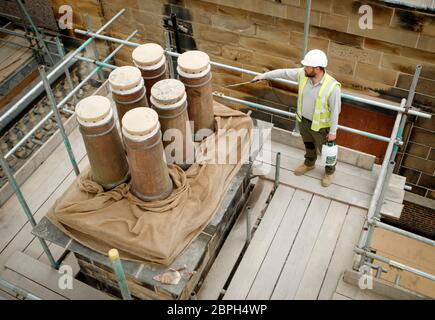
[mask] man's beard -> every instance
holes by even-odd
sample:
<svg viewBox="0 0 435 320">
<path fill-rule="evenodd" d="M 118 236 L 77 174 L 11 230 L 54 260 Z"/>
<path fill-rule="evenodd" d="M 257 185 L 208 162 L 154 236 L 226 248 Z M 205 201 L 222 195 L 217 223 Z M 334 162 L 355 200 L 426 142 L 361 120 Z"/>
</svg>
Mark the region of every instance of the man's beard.
<svg viewBox="0 0 435 320">
<path fill-rule="evenodd" d="M 313 73 L 309 74 L 305 72 L 305 76 L 311 78 L 315 76 L 315 74 Z"/>
</svg>

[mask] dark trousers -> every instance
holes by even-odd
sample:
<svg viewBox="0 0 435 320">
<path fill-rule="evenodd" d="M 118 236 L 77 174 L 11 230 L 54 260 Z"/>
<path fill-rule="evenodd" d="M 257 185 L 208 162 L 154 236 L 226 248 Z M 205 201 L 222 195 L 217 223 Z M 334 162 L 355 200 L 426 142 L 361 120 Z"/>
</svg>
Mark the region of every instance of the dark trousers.
<svg viewBox="0 0 435 320">
<path fill-rule="evenodd" d="M 329 128 L 322 128 L 318 132 L 311 130 L 312 121 L 302 117 L 302 121 L 299 124 L 300 133 L 302 137 L 305 147 L 305 162 L 304 162 L 306 166 L 314 166 L 317 158 L 317 149 L 320 153 L 323 144 L 327 141 L 327 135 L 329 132 Z M 335 171 L 335 165 L 333 166 L 325 166 L 325 172 L 328 174 L 333 174 Z"/>
</svg>

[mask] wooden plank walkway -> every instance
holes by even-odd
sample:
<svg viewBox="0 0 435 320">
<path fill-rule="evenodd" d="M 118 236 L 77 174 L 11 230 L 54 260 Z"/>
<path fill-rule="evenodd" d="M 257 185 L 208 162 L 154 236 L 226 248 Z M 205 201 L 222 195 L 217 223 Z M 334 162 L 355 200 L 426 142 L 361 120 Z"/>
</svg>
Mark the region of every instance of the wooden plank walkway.
<svg viewBox="0 0 435 320">
<path fill-rule="evenodd" d="M 284 186 L 278 188 L 260 224 L 258 229 L 253 238 L 244 256 L 242 261 L 238 267 L 234 276 L 224 296 L 224 299 L 237 299 L 241 297 L 245 298 L 249 292 L 252 283 L 255 278 L 258 269 L 261 265 L 263 256 L 267 253 L 268 248 L 273 238 L 276 228 L 280 223 L 283 214 L 286 210 L 291 199 L 294 193 L 294 189 Z"/>
<path fill-rule="evenodd" d="M 281 272 L 281 268 L 284 263 L 297 235 L 300 226 L 309 205 L 312 199 L 312 194 L 300 190 L 296 190 L 276 232 L 266 256 L 253 283 L 248 295 L 248 299 L 269 299 L 274 289 L 275 284 L 279 277 Z"/>
<path fill-rule="evenodd" d="M 229 284 L 223 299 L 227 300 L 244 299 L 333 299 L 337 286 L 344 271 L 351 268 L 354 255 L 353 250 L 359 239 L 363 224 L 366 211 L 355 207 L 280 184 L 254 236 Z"/>
<path fill-rule="evenodd" d="M 283 144 L 272 141 L 272 153 L 270 159 L 265 159 L 264 162 L 272 165 L 272 170 L 265 176 L 273 181 L 275 174 L 275 170 L 274 166 L 277 152 L 281 152 L 281 167 L 280 182 L 290 186 L 296 186 L 300 189 L 331 199 L 347 203 L 351 205 L 367 209 L 369 205 L 375 186 L 378 173 L 353 166 L 340 162 L 337 165 L 332 184 L 327 188 L 322 187 L 320 183 L 324 170 L 322 167 L 318 166 L 303 176 L 295 176 L 293 173 L 295 168 L 302 163 L 304 158 L 303 151 Z M 397 175 L 393 175 L 386 193 L 383 206 L 381 213 L 392 217 L 399 218 L 403 208 L 404 190 L 405 178 Z M 267 151 L 267 145 L 263 148 Z"/>
<path fill-rule="evenodd" d="M 240 214 L 237 220 L 220 251 L 199 290 L 197 294 L 198 299 L 207 300 L 217 300 L 221 293 L 227 280 L 228 276 L 234 268 L 241 253 L 246 244 L 247 220 L 246 216 L 248 207 L 251 220 L 251 229 L 255 226 L 255 222 L 260 218 L 273 187 L 272 182 L 263 179 L 259 179 L 251 193 L 244 210 Z"/>
</svg>

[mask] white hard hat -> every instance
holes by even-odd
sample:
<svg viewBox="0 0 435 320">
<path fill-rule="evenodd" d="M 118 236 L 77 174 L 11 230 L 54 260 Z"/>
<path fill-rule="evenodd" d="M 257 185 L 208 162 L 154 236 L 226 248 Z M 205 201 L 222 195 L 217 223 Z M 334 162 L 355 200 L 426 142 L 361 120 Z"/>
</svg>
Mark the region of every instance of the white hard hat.
<svg viewBox="0 0 435 320">
<path fill-rule="evenodd" d="M 305 57 L 304 58 L 301 62 L 304 66 L 319 67 L 326 67 L 327 65 L 327 57 L 325 53 L 321 50 L 317 49 L 313 49 L 306 53 Z"/>
</svg>

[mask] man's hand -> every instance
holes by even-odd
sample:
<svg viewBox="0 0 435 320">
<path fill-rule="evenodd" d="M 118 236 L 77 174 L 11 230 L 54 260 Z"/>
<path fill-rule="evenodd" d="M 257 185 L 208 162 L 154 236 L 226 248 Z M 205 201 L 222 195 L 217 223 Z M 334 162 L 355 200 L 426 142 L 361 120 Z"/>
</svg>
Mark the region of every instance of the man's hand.
<svg viewBox="0 0 435 320">
<path fill-rule="evenodd" d="M 264 74 L 260 74 L 260 75 L 255 76 L 252 81 L 255 82 L 263 80 L 266 80 L 266 76 L 265 78 Z"/>
<path fill-rule="evenodd" d="M 330 141 L 335 141 L 336 137 L 336 134 L 331 134 L 330 132 L 327 136 L 327 140 Z"/>
</svg>

